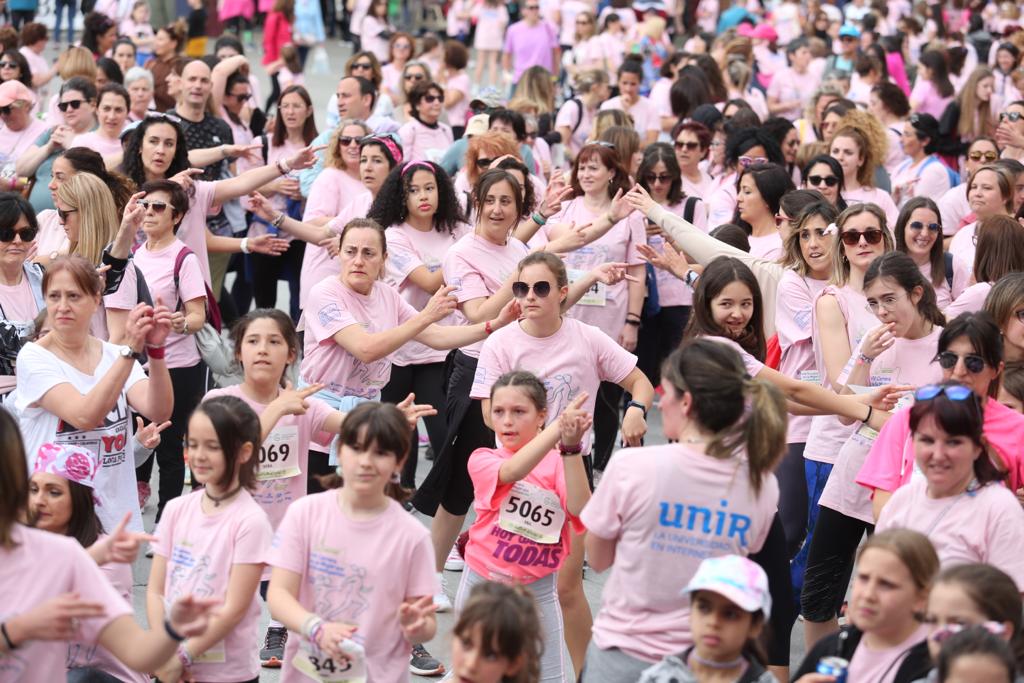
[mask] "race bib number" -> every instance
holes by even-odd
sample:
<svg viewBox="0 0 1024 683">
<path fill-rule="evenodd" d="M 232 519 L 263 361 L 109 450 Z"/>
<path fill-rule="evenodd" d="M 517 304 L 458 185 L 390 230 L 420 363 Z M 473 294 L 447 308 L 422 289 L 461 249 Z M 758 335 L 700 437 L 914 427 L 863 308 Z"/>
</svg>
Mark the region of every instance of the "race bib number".
<svg viewBox="0 0 1024 683">
<path fill-rule="evenodd" d="M 355 658 L 348 660 L 335 660 L 323 652 L 312 653 L 308 644 L 304 642 L 292 662 L 294 668 L 314 681 L 325 683 L 363 683 L 366 679 L 365 661 L 361 658 Z"/>
<path fill-rule="evenodd" d="M 607 286 L 603 283 L 597 282 L 578 300 L 578 305 L 595 306 L 605 306 L 607 297 Z M 570 284 L 574 283 L 586 275 L 587 271 L 581 270 L 569 269 L 567 272 Z"/>
<path fill-rule="evenodd" d="M 226 653 L 224 641 L 221 641 L 207 650 L 201 655 L 193 659 L 195 663 L 211 664 L 216 663 L 222 663 L 226 662 Z"/>
<path fill-rule="evenodd" d="M 816 370 L 804 370 L 799 372 L 799 380 L 802 381 L 820 385 L 821 381 L 820 372 Z"/>
<path fill-rule="evenodd" d="M 300 475 L 301 471 L 298 454 L 298 429 L 296 425 L 277 427 L 269 434 L 260 447 L 257 474 L 257 481 L 267 481 L 288 478 Z"/>
<path fill-rule="evenodd" d="M 554 544 L 559 542 L 565 519 L 565 512 L 557 495 L 553 492 L 523 481 L 514 483 L 510 492 L 502 502 L 499 517 L 499 528 L 517 534 L 541 544 Z"/>
<path fill-rule="evenodd" d="M 853 438 L 862 444 L 870 446 L 877 438 L 879 432 L 866 424 L 862 424 L 855 433 Z"/>
</svg>

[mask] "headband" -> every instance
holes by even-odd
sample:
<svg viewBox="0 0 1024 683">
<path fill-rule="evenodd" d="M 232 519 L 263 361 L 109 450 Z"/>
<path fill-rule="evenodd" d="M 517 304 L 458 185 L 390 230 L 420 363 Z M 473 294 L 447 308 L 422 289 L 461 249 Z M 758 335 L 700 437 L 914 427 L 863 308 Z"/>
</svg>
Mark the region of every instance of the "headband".
<svg viewBox="0 0 1024 683">
<path fill-rule="evenodd" d="M 425 169 L 433 173 L 436 171 L 430 163 L 423 160 L 411 160 L 402 167 L 401 174 L 404 177 L 409 171 L 418 167 Z"/>
<path fill-rule="evenodd" d="M 380 143 L 387 149 L 392 158 L 395 165 L 400 164 L 403 159 L 402 149 L 390 135 L 383 134 L 381 135 L 372 135 L 364 138 L 361 147 L 374 142 Z"/>
<path fill-rule="evenodd" d="M 45 443 L 39 448 L 34 466 L 33 473 L 40 472 L 57 475 L 90 488 L 95 488 L 94 479 L 99 469 L 99 462 L 96 454 L 89 450 L 79 446 Z"/>
</svg>

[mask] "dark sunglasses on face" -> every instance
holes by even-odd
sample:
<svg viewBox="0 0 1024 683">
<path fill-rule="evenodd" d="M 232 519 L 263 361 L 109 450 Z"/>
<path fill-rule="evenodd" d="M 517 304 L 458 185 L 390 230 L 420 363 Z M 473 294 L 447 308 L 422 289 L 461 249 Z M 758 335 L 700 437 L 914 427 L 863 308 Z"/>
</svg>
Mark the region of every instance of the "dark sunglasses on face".
<svg viewBox="0 0 1024 683">
<path fill-rule="evenodd" d="M 13 242 L 16 236 L 20 238 L 23 243 L 33 242 L 38 233 L 38 229 L 29 227 L 19 229 L 9 228 L 4 228 L 0 229 L 0 242 L 6 243 Z"/>
<path fill-rule="evenodd" d="M 405 80 L 410 80 L 419 81 L 424 80 L 424 76 L 421 74 L 409 74 L 404 77 Z"/>
<path fill-rule="evenodd" d="M 657 174 L 651 173 L 644 176 L 645 181 L 649 184 L 660 183 L 670 183 L 672 180 L 672 176 L 665 174 Z"/>
<path fill-rule="evenodd" d="M 372 70 L 372 63 L 355 63 L 351 66 L 353 71 L 358 70 Z"/>
<path fill-rule="evenodd" d="M 675 149 L 680 150 L 685 149 L 689 151 L 694 151 L 700 148 L 700 143 L 696 141 L 678 141 L 678 140 L 674 142 Z"/>
<path fill-rule="evenodd" d="M 346 136 L 339 136 L 338 140 L 339 146 L 348 146 L 354 144 L 358 144 L 363 138 L 358 137 Z"/>
<path fill-rule="evenodd" d="M 844 244 L 851 247 L 858 245 L 862 236 L 868 245 L 877 245 L 882 241 L 883 235 L 881 230 L 873 229 L 862 232 L 852 230 L 842 233 L 841 239 Z"/>
<path fill-rule="evenodd" d="M 13 111 L 12 105 L 8 105 L 0 107 L 0 116 L 9 116 Z"/>
<path fill-rule="evenodd" d="M 478 158 L 476 161 L 476 165 L 478 168 L 485 169 L 489 167 L 493 163 L 493 159 L 489 158 Z"/>
<path fill-rule="evenodd" d="M 251 98 L 251 93 L 240 93 L 234 94 L 228 96 L 237 100 L 238 104 L 244 102 Z"/>
<path fill-rule="evenodd" d="M 10 61 L 0 61 L 0 68 L 11 68 L 9 69 L 19 68 L 18 63 Z"/>
<path fill-rule="evenodd" d="M 58 217 L 63 224 L 71 214 L 76 212 L 79 210 L 75 209 L 64 210 L 57 208 Z"/>
<path fill-rule="evenodd" d="M 62 112 L 67 112 L 70 107 L 73 110 L 78 110 L 81 106 L 86 100 L 76 99 L 78 100 L 72 100 L 65 102 L 61 102 L 57 105 L 59 110 Z"/>
<path fill-rule="evenodd" d="M 937 233 L 941 231 L 941 225 L 937 223 L 930 223 L 926 224 L 919 221 L 913 221 L 907 226 L 912 230 L 917 231 L 921 231 L 926 229 L 930 232 Z"/>
<path fill-rule="evenodd" d="M 546 281 L 538 281 L 532 285 L 533 292 L 539 298 L 545 298 L 550 294 L 552 286 L 550 282 Z M 524 298 L 528 295 L 531 288 L 530 284 L 521 281 L 517 281 L 512 284 L 512 291 L 515 298 Z"/>
<path fill-rule="evenodd" d="M 935 359 L 943 369 L 950 370 L 956 367 L 958 361 L 962 358 L 964 362 L 965 367 L 969 373 L 974 374 L 980 373 L 984 368 L 986 364 L 984 359 L 980 356 L 975 354 L 968 354 L 963 356 L 959 356 L 951 351 L 945 351 L 938 354 Z M 949 396 L 955 400 L 963 400 L 961 399 L 956 399 L 951 395 Z"/>
<path fill-rule="evenodd" d="M 1020 120 L 1024 115 L 1020 112 L 1004 112 L 999 114 L 999 118 L 1000 122 L 1007 120 L 1011 122 L 1016 122 Z"/>
<path fill-rule="evenodd" d="M 154 200 L 140 200 L 136 203 L 145 210 L 152 209 L 155 214 L 162 214 L 168 206 L 166 202 Z"/>
<path fill-rule="evenodd" d="M 833 187 L 837 185 L 839 181 L 837 176 L 830 175 L 828 176 L 812 175 L 808 177 L 808 181 L 811 186 L 819 186 L 823 184 L 828 187 Z"/>
<path fill-rule="evenodd" d="M 442 94 L 440 95 L 428 94 L 423 97 L 423 101 L 428 104 L 432 104 L 436 102 L 444 103 L 444 95 Z"/>
<path fill-rule="evenodd" d="M 973 151 L 968 154 L 968 158 L 974 161 L 978 161 L 983 159 L 987 162 L 995 161 L 998 157 L 998 153 L 993 151 L 984 152 L 978 151 Z"/>
</svg>

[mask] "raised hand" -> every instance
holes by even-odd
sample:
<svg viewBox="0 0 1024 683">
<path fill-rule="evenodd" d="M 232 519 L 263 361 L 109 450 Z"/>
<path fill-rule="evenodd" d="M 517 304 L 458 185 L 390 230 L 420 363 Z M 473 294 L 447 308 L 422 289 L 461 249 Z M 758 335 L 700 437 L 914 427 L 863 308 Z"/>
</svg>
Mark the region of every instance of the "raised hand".
<svg viewBox="0 0 1024 683">
<path fill-rule="evenodd" d="M 411 429 L 415 429 L 419 418 L 437 414 L 437 409 L 430 405 L 426 404 L 414 404 L 415 394 L 410 393 L 405 399 L 395 406 L 404 413 Z"/>
<path fill-rule="evenodd" d="M 287 251 L 290 245 L 289 240 L 276 237 L 268 234 L 248 238 L 248 247 L 250 251 L 266 255 L 275 256 L 282 254 Z"/>
<path fill-rule="evenodd" d="M 248 198 L 250 205 L 250 211 L 263 220 L 271 222 L 276 218 L 277 212 L 266 197 L 257 191 L 249 192 Z"/>
<path fill-rule="evenodd" d="M 310 145 L 300 150 L 297 154 L 287 161 L 288 167 L 292 170 L 302 170 L 314 166 L 317 160 L 317 153 L 326 149 L 327 145 L 314 146 Z"/>
<path fill-rule="evenodd" d="M 683 254 L 675 249 L 671 244 L 666 241 L 661 254 L 648 244 L 638 244 L 637 249 L 643 259 L 658 269 L 670 272 L 680 279 L 684 279 L 691 266 Z"/>
<path fill-rule="evenodd" d="M 861 346 L 861 353 L 869 358 L 874 359 L 890 348 L 895 342 L 895 337 L 892 332 L 895 326 L 895 322 L 888 322 L 880 325 L 868 331 L 863 340 Z"/>
<path fill-rule="evenodd" d="M 636 183 L 624 196 L 625 201 L 635 210 L 641 211 L 644 215 L 648 215 L 650 210 L 657 204 L 645 189 Z"/>
<path fill-rule="evenodd" d="M 635 209 L 625 197 L 621 189 L 619 189 L 613 198 L 611 208 L 609 213 L 615 223 L 625 219 Z"/>
<path fill-rule="evenodd" d="M 205 170 L 198 168 L 188 168 L 176 174 L 168 179 L 179 184 L 184 189 L 188 191 L 194 184 L 196 177 L 202 174 Z"/>
<path fill-rule="evenodd" d="M 50 599 L 6 622 L 9 635 L 16 645 L 33 640 L 62 641 L 71 641 L 80 636 L 79 631 L 79 620 L 100 617 L 107 613 L 102 603 L 82 600 L 78 593 L 69 592 Z"/>
<path fill-rule="evenodd" d="M 145 340 L 146 345 L 152 347 L 160 347 L 164 345 L 167 337 L 171 331 L 173 326 L 173 314 L 163 302 L 159 295 L 152 310 L 152 326 Z"/>
<path fill-rule="evenodd" d="M 492 325 L 492 329 L 499 329 L 519 319 L 522 315 L 522 311 L 521 306 L 517 300 L 513 298 L 503 306 L 497 317 Z"/>
<path fill-rule="evenodd" d="M 262 163 L 262 143 L 251 143 L 249 144 L 239 144 L 225 145 L 225 154 L 227 157 L 244 158 L 248 161 L 254 163 Z"/>
<path fill-rule="evenodd" d="M 161 442 L 161 433 L 172 424 L 170 420 L 159 424 L 156 423 L 144 424 L 142 418 L 137 416 L 136 419 L 137 429 L 135 435 L 136 440 L 145 448 L 150 449 L 155 449 Z"/>
<path fill-rule="evenodd" d="M 399 623 L 405 637 L 411 642 L 420 642 L 427 633 L 426 632 L 431 622 L 429 617 L 437 611 L 433 601 L 433 597 L 428 595 L 405 601 L 399 607 Z"/>
<path fill-rule="evenodd" d="M 153 307 L 141 302 L 130 311 L 126 322 L 124 343 L 136 352 L 140 352 L 144 348 L 147 339 L 153 329 Z"/>
<path fill-rule="evenodd" d="M 341 642 L 350 638 L 354 635 L 357 629 L 357 625 L 338 622 L 325 622 L 316 635 L 316 645 L 321 651 L 325 652 L 333 659 L 340 662 L 347 662 L 351 659 L 349 655 L 343 652 L 339 646 Z"/>
<path fill-rule="evenodd" d="M 273 401 L 281 410 L 283 415 L 304 415 L 308 409 L 309 405 L 306 399 L 323 389 L 325 385 L 321 384 L 314 384 L 295 390 L 289 382 L 286 388 L 281 390 L 277 398 Z"/>
<path fill-rule="evenodd" d="M 628 264 L 620 262 L 608 262 L 593 268 L 590 272 L 597 281 L 607 285 L 613 285 L 623 280 L 635 282 L 639 282 L 638 278 L 628 274 Z"/>
<path fill-rule="evenodd" d="M 587 392 L 580 392 L 559 417 L 560 441 L 567 446 L 574 446 L 580 443 L 591 427 L 593 419 L 591 415 L 582 410 L 582 406 L 588 398 Z"/>
<path fill-rule="evenodd" d="M 450 294 L 457 288 L 450 285 L 446 285 L 437 290 L 424 307 L 420 314 L 430 323 L 436 323 L 443 319 L 456 310 L 458 302 L 456 298 Z"/>
<path fill-rule="evenodd" d="M 588 223 L 578 226 L 573 222 L 569 222 L 567 230 L 561 231 L 559 236 L 549 242 L 544 249 L 551 252 L 558 253 L 566 253 L 574 251 L 582 247 L 586 244 L 586 236 L 583 231 L 592 224 Z"/>
<path fill-rule="evenodd" d="M 107 536 L 96 542 L 91 550 L 98 551 L 91 553 L 97 564 L 120 563 L 129 564 L 135 561 L 139 550 L 143 542 L 155 542 L 157 537 L 150 534 L 129 532 L 126 528 L 131 519 L 131 513 L 127 512 L 114 530 Z"/>
</svg>

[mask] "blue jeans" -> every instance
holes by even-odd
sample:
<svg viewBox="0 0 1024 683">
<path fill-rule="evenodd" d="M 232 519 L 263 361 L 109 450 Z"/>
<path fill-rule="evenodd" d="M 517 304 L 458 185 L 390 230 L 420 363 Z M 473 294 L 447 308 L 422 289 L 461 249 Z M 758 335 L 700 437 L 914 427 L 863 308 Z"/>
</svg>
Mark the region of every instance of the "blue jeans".
<svg viewBox="0 0 1024 683">
<path fill-rule="evenodd" d="M 818 502 L 834 465 L 805 459 L 804 464 L 807 484 L 808 504 L 806 535 L 800 550 L 791 562 L 791 573 L 794 591 L 794 596 L 800 596 L 813 532 L 818 517 L 819 507 Z"/>
<path fill-rule="evenodd" d="M 76 5 L 75 0 L 57 0 L 55 7 L 55 21 L 54 40 L 58 43 L 61 29 L 63 9 L 67 9 L 67 44 L 73 43 L 74 24 L 76 9 Z"/>
</svg>

